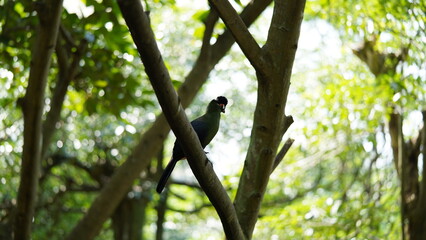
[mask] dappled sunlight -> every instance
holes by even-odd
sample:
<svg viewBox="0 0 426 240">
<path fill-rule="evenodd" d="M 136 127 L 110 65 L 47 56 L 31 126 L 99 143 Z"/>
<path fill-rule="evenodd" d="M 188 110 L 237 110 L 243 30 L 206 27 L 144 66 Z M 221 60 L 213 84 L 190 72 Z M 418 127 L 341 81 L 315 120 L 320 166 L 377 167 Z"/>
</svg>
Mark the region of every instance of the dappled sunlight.
<svg viewBox="0 0 426 240">
<path fill-rule="evenodd" d="M 400 226 L 413 227 L 413 209 L 426 209 L 418 203 L 426 180 L 422 174 L 424 166 L 424 116 L 426 97 L 426 44 L 424 7 L 419 0 L 395 1 L 336 1 L 316 0 L 306 5 L 299 41 L 291 46 L 289 38 L 281 39 L 282 48 L 297 50 L 293 68 L 286 69 L 292 76 L 286 104 L 271 101 L 257 108 L 259 116 L 275 105 L 276 112 L 293 117 L 294 122 L 283 136 L 278 120 L 275 127 L 254 121 L 260 80 L 267 86 L 285 64 L 269 66 L 274 70 L 269 72 L 261 68 L 256 72 L 239 44 L 230 45 L 234 38 L 221 18 L 209 12 L 213 4 L 206 1 L 140 1 L 147 14 L 161 55 L 153 65 L 165 64 L 167 69 L 154 78 L 161 78 L 169 75 L 174 89 L 180 89 L 179 103 L 193 102 L 184 112 L 191 121 L 205 113 L 207 104 L 218 96 L 227 96 L 228 102 L 225 113 L 221 115 L 218 133 L 206 148 L 205 166 L 211 165 L 231 201 L 231 210 L 238 210 L 237 216 L 245 216 L 257 211 L 257 204 L 251 204 L 261 198 L 260 210 L 254 221 L 253 239 L 400 239 L 413 240 Z M 23 156 L 29 149 L 28 141 L 36 141 L 37 155 L 33 169 L 36 195 L 35 215 L 30 218 L 31 239 L 60 239 L 68 237 L 81 224 L 89 224 L 87 229 L 102 229 L 92 234 L 101 239 L 118 239 L 120 234 L 135 234 L 143 239 L 156 239 L 157 233 L 164 239 L 223 239 L 225 230 L 210 197 L 211 189 L 202 189 L 187 161 L 179 161 L 162 194 L 155 193 L 155 187 L 173 153 L 175 136 L 164 119 L 158 119 L 162 111 L 151 83 L 159 79 L 148 78 L 151 67 L 142 61 L 120 8 L 125 1 L 81 1 L 65 0 L 56 44 L 44 82 L 34 84 L 39 88 L 29 94 L 30 71 L 33 75 L 39 23 L 38 13 L 28 1 L 6 1 L 0 11 L 5 17 L 0 20 L 0 222 L 6 231 L 0 231 L 0 238 L 10 239 L 16 219 L 11 217 L 18 211 L 20 182 L 31 174 L 20 174 L 24 167 Z M 249 28 L 249 32 L 260 48 L 258 57 L 270 64 L 275 55 L 263 52 L 275 6 L 271 4 Z M 239 12 L 249 6 L 258 6 L 258 1 L 243 0 L 230 3 Z M 282 160 L 275 156 L 289 138 L 294 141 Z M 246 206 L 235 198 L 242 193 L 253 193 Z M 258 16 L 249 10 L 243 17 L 246 21 Z M 210 29 L 212 33 L 204 42 L 211 44 L 202 46 L 205 31 Z M 288 35 L 292 30 L 284 24 L 278 28 Z M 27 131 L 39 134 L 39 138 L 28 139 Z M 274 85 L 264 95 L 273 99 Z M 426 237 L 426 231 L 417 229 L 421 236 Z M 264 71 L 271 74 L 267 77 L 260 75 Z M 267 113 L 272 120 L 279 116 Z M 286 94 L 287 88 L 275 95 Z M 271 163 L 277 164 L 271 173 Z"/>
</svg>

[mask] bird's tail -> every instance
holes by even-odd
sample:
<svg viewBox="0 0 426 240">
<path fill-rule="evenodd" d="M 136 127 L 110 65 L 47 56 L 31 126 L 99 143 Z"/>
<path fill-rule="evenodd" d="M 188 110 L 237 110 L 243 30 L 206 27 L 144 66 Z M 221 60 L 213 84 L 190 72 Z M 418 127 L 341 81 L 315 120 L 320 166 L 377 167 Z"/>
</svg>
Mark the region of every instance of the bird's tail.
<svg viewBox="0 0 426 240">
<path fill-rule="evenodd" d="M 177 160 L 175 160 L 172 158 L 164 170 L 164 171 L 157 185 L 156 191 L 159 193 L 161 193 L 163 190 L 167 182 L 167 181 L 171 174 L 177 162 Z"/>
</svg>

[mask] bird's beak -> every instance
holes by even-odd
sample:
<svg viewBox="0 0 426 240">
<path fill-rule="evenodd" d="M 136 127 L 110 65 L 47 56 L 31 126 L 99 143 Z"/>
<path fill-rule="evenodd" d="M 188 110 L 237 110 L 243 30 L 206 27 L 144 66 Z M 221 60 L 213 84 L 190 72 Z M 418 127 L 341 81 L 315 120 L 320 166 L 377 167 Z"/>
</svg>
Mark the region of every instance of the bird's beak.
<svg viewBox="0 0 426 240">
<path fill-rule="evenodd" d="M 225 113 L 225 106 L 226 108 L 225 104 L 219 104 L 220 108 L 221 108 L 221 112 Z"/>
</svg>

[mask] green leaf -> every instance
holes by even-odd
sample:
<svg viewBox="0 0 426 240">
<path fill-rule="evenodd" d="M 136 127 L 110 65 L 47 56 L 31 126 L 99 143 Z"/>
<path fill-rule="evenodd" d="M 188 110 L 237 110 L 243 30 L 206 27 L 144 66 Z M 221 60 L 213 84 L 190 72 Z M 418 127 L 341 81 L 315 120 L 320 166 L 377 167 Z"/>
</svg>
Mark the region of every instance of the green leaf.
<svg viewBox="0 0 426 240">
<path fill-rule="evenodd" d="M 98 80 L 96 81 L 95 81 L 94 85 L 97 87 L 103 88 L 107 86 L 108 84 L 108 82 L 104 80 Z"/>
<path fill-rule="evenodd" d="M 206 20 L 209 13 L 209 10 L 200 10 L 196 12 L 192 17 L 193 19 L 201 22 L 205 22 L 205 20 Z"/>
</svg>

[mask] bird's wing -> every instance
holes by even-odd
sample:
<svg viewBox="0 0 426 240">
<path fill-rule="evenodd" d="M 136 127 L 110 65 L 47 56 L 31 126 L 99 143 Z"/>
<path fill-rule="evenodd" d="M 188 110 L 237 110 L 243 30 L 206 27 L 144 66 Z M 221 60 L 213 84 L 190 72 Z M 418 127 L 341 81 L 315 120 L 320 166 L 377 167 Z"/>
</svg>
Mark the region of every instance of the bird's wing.
<svg viewBox="0 0 426 240">
<path fill-rule="evenodd" d="M 209 139 L 209 127 L 206 121 L 203 120 L 205 119 L 199 118 L 191 122 L 191 124 L 197 134 L 201 144 L 203 148 L 207 145 L 209 144 L 212 139 Z"/>
</svg>

